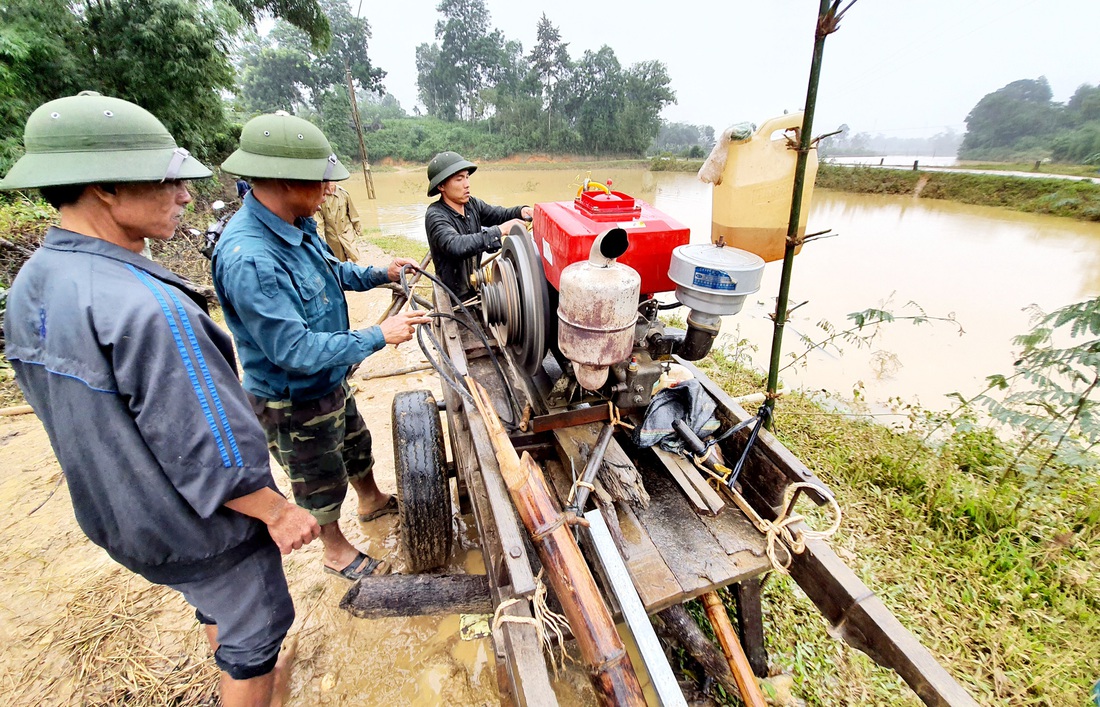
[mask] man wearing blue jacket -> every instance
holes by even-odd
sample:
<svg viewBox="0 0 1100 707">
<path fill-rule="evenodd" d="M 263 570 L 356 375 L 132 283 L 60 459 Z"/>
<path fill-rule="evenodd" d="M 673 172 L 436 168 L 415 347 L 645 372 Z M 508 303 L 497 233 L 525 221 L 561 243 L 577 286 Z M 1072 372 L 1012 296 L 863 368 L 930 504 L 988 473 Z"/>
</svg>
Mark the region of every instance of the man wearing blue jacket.
<svg viewBox="0 0 1100 707">
<path fill-rule="evenodd" d="M 326 183 L 350 177 L 320 130 L 307 121 L 284 113 L 254 117 L 242 129 L 239 148 L 223 164 L 224 171 L 251 179 L 253 188 L 228 224 L 215 250 L 212 265 L 216 291 L 243 364 L 244 385 L 267 436 L 272 453 L 287 472 L 297 503 L 311 512 L 321 526 L 325 570 L 351 580 L 386 571 L 380 562 L 352 546 L 340 529 L 339 518 L 349 483 L 357 493 L 359 521 L 366 522 L 397 510 L 397 500 L 380 491 L 374 479 L 371 437 L 346 381 L 350 368 L 388 344 L 398 344 L 411 339 L 414 325 L 431 321 L 421 313 L 407 312 L 390 317 L 380 325 L 351 331 L 344 290 L 361 291 L 398 280 L 403 266 L 417 263 L 400 257 L 383 269 L 339 261 L 318 232 L 313 216 L 324 199 Z"/>
<path fill-rule="evenodd" d="M 60 227 L 50 228 L 43 245 L 21 269 L 10 290 L 5 321 L 6 352 L 20 386 L 45 428 L 68 483 L 76 519 L 87 536 L 120 564 L 152 581 L 181 591 L 205 626 L 222 673 L 221 692 L 224 705 L 280 704 L 288 671 L 276 666 L 281 644 L 295 617 L 280 557 L 319 536 L 317 522 L 278 493 L 271 475 L 264 435 L 238 382 L 230 338 L 207 316 L 205 298 L 188 282 L 140 255 L 146 238 L 166 240 L 174 236 L 183 209 L 191 200 L 186 180 L 211 176 L 211 172 L 181 149 L 155 117 L 132 103 L 87 92 L 44 104 L 29 117 L 24 138 L 26 153 L 0 183 L 0 189 L 38 188 L 61 213 Z"/>
</svg>

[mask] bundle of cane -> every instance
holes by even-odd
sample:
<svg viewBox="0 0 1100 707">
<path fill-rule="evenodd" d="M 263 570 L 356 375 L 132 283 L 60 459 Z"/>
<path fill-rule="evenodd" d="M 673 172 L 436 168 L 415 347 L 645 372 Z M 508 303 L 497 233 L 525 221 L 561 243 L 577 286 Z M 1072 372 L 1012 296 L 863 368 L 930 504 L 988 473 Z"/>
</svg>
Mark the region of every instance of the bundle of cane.
<svg viewBox="0 0 1100 707">
<path fill-rule="evenodd" d="M 602 705 L 645 705 L 640 685 L 610 614 L 568 525 L 578 520 L 571 514 L 563 514 L 556 508 L 541 469 L 526 451 L 520 459 L 502 425 L 485 390 L 469 376 L 467 382 L 488 429 L 501 473 L 518 513 L 529 533 L 553 589 L 562 607 L 583 658 L 589 667 L 592 685 Z"/>
</svg>

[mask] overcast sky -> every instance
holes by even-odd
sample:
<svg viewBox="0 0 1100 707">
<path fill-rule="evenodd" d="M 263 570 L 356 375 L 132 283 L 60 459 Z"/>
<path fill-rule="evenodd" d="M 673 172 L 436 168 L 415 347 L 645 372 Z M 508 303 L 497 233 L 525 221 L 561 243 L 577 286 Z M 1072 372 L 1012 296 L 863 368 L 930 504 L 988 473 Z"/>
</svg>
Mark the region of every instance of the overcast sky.
<svg viewBox="0 0 1100 707">
<path fill-rule="evenodd" d="M 963 133 L 967 113 L 982 96 L 1016 79 L 1048 77 L 1056 101 L 1066 101 L 1081 83 L 1100 84 L 1100 0 L 857 0 L 837 32 L 827 39 L 814 133 L 821 134 L 846 122 L 853 131 L 910 137 L 933 135 L 949 128 Z M 801 107 L 805 100 L 818 0 L 636 0 L 632 2 L 486 0 L 491 24 L 529 51 L 535 43 L 537 22 L 543 11 L 559 30 L 573 60 L 607 43 L 624 66 L 654 58 L 666 64 L 678 102 L 661 114 L 666 120 L 712 125 L 719 131 L 738 121 L 756 122 Z M 371 61 L 388 73 L 384 84 L 408 112 L 417 104 L 415 47 L 434 40 L 438 0 L 362 0 L 361 13 L 372 25 Z M 361 0 L 349 0 L 354 14 Z"/>
</svg>

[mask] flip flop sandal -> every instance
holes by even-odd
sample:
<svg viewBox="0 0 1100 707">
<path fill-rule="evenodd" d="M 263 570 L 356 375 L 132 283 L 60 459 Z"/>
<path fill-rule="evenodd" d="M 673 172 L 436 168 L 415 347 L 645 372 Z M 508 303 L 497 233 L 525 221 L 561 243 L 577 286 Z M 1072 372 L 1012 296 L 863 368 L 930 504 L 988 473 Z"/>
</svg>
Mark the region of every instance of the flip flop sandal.
<svg viewBox="0 0 1100 707">
<path fill-rule="evenodd" d="M 398 513 L 399 509 L 397 499 L 395 495 L 391 495 L 386 503 L 380 508 L 368 513 L 359 515 L 358 519 L 360 523 L 367 523 L 382 517 Z"/>
<path fill-rule="evenodd" d="M 387 574 L 388 564 L 380 560 L 371 557 L 365 553 L 359 552 L 356 558 L 343 569 L 337 570 L 323 565 L 324 572 L 340 576 L 353 582 L 367 576 Z"/>
</svg>

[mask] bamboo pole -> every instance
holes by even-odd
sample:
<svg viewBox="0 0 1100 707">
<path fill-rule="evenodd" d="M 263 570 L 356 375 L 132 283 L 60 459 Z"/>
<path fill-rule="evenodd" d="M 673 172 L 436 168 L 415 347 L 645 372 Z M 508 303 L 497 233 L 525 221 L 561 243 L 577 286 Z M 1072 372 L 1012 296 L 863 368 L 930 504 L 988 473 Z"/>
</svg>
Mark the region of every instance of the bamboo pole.
<svg viewBox="0 0 1100 707">
<path fill-rule="evenodd" d="M 747 707 L 766 707 L 766 701 L 756 680 L 746 655 L 727 615 L 725 605 L 715 590 L 701 596 L 707 613 L 726 658 L 743 701 Z"/>
<path fill-rule="evenodd" d="M 471 377 L 466 377 L 477 407 L 485 421 L 501 473 L 519 515 L 528 531 L 556 595 L 562 607 L 583 658 L 590 668 L 590 680 L 601 705 L 646 705 L 640 685 L 612 618 L 564 516 L 556 508 L 541 469 L 526 451 L 519 457 L 501 424 L 486 391 Z"/>
<path fill-rule="evenodd" d="M 818 20 L 816 26 L 814 47 L 803 122 L 799 135 L 798 151 L 779 293 L 773 318 L 773 336 L 767 385 L 768 397 L 764 404 L 773 412 L 782 352 L 782 340 L 786 320 L 795 251 L 798 244 L 798 227 L 801 216 L 801 206 L 808 156 L 813 141 L 811 136 L 816 104 L 825 38 L 836 29 L 838 21 L 855 0 L 851 0 L 845 10 L 838 10 L 842 0 L 820 0 Z M 764 424 L 770 432 L 775 417 L 770 414 Z"/>
<path fill-rule="evenodd" d="M 362 132 L 361 120 L 358 108 L 356 91 L 348 63 L 345 58 L 345 71 L 348 87 L 353 119 L 359 143 L 361 163 L 365 185 L 367 190 L 368 198 L 372 200 L 376 198 L 373 181 Z"/>
</svg>

